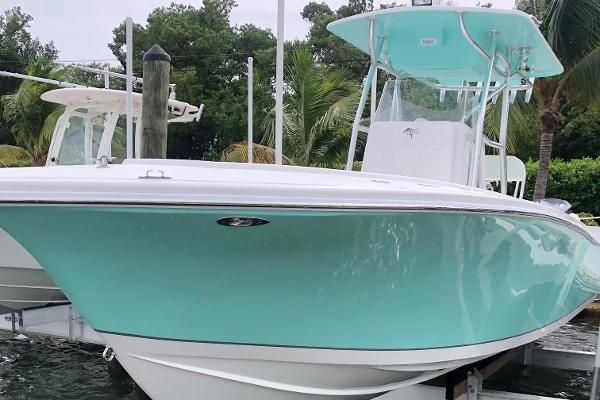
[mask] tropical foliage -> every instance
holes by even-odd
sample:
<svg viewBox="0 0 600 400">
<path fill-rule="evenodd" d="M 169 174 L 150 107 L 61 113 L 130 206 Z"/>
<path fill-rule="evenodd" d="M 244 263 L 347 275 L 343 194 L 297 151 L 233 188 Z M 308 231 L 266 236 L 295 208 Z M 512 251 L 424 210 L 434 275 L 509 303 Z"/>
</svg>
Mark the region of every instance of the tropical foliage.
<svg viewBox="0 0 600 400">
<path fill-rule="evenodd" d="M 597 157 L 600 153 L 600 112 L 594 107 L 583 107 L 575 104 L 573 107 L 565 107 L 563 110 L 564 121 L 555 138 L 553 149 L 553 156 L 565 160 L 589 157 Z"/>
<path fill-rule="evenodd" d="M 20 84 L 16 93 L 3 96 L 1 101 L 3 110 L 3 117 L 14 140 L 15 145 L 0 145 L 0 163 L 5 166 L 30 160 L 33 165 L 43 165 L 57 120 L 63 111 L 63 107 L 41 100 L 40 96 L 46 91 L 57 87 L 51 85 L 25 80 Z M 40 59 L 29 66 L 26 72 L 32 75 L 54 79 L 60 79 L 61 72 L 56 70 L 53 62 L 46 59 Z"/>
<path fill-rule="evenodd" d="M 541 28 L 545 34 L 550 45 L 565 67 L 565 72 L 557 77 L 538 79 L 535 85 L 533 96 L 533 102 L 537 116 L 537 124 L 541 133 L 539 149 L 539 166 L 533 195 L 534 199 L 544 198 L 546 192 L 554 137 L 564 119 L 563 111 L 565 107 L 573 103 L 588 104 L 597 102 L 600 89 L 600 31 L 597 24 L 600 19 L 600 0 L 522 0 L 519 4 L 520 8 L 533 13 L 543 22 Z M 532 115 L 532 109 L 528 108 L 520 115 Z M 522 131 L 530 129 L 531 125 L 518 129 Z M 521 121 L 528 121 L 525 116 Z"/>
<path fill-rule="evenodd" d="M 172 126 L 169 131 L 168 154 L 171 158 L 216 159 L 222 150 L 245 137 L 247 88 L 246 79 L 248 57 L 254 57 L 254 106 L 256 115 L 261 115 L 269 111 L 274 104 L 272 82 L 275 73 L 274 66 L 276 40 L 271 32 L 249 24 L 238 27 L 232 26 L 229 20 L 230 13 L 235 4 L 233 0 L 205 0 L 200 8 L 175 4 L 155 9 L 148 17 L 146 25 L 134 25 L 134 74 L 141 76 L 143 68 L 142 61 L 144 52 L 157 42 L 172 57 L 171 82 L 177 85 L 177 98 L 194 104 L 205 103 L 206 111 L 199 123 Z M 125 27 L 124 23 L 113 30 L 114 38 L 109 47 L 125 68 Z M 255 131 L 259 130 L 261 122 L 256 119 Z"/>
<path fill-rule="evenodd" d="M 285 102 L 283 115 L 284 125 L 284 152 L 299 165 L 332 167 L 345 161 L 349 138 L 349 129 L 354 116 L 360 94 L 358 85 L 345 70 L 329 70 L 315 63 L 308 49 L 301 49 L 293 54 L 287 69 L 287 79 L 288 95 Z M 272 146 L 274 142 L 274 110 L 265 121 L 266 143 Z"/>
<path fill-rule="evenodd" d="M 600 157 L 594 158 L 575 159 L 570 161 L 563 161 L 555 158 L 550 166 L 548 187 L 547 194 L 549 198 L 559 198 L 568 200 L 573 206 L 575 212 L 587 212 L 600 217 L 600 203 L 598 200 L 600 197 Z M 535 178 L 539 168 L 539 162 L 530 162 L 526 163 L 527 175 L 527 179 L 525 197 L 531 199 L 533 196 Z"/>
<path fill-rule="evenodd" d="M 220 160 L 222 161 L 244 163 L 248 162 L 248 146 L 247 142 L 241 142 L 239 143 L 235 143 L 223 150 Z M 253 150 L 252 155 L 252 160 L 254 163 L 265 164 L 275 164 L 275 151 L 273 148 L 263 145 L 254 143 L 252 147 Z M 283 165 L 295 165 L 294 161 L 283 155 Z"/>
<path fill-rule="evenodd" d="M 338 167 L 344 163 L 346 158 L 349 138 L 349 131 L 358 102 L 359 86 L 346 70 L 331 70 L 322 65 L 316 63 L 308 48 L 299 48 L 292 53 L 285 73 L 287 90 L 283 112 L 283 153 L 296 165 L 328 167 Z M 275 129 L 274 122 L 275 110 L 273 109 L 263 119 L 263 129 L 265 133 L 262 142 L 272 148 L 274 144 Z M 228 156 L 224 155 L 224 160 L 233 160 L 232 153 Z"/>
<path fill-rule="evenodd" d="M 32 17 L 23 12 L 20 7 L 16 7 L 5 11 L 0 15 L 0 70 L 5 71 L 19 73 L 24 72 L 28 65 L 40 58 L 52 59 L 56 57 L 57 52 L 52 43 L 43 44 L 37 39 L 32 37 L 28 30 Z M 0 105 L 0 144 L 8 144 L 15 145 L 14 140 L 12 135 L 9 131 L 5 120 L 1 117 L 3 113 L 1 102 Z M 0 97 L 6 94 L 11 94 L 15 92 L 20 82 L 15 79 L 0 78 Z"/>
</svg>

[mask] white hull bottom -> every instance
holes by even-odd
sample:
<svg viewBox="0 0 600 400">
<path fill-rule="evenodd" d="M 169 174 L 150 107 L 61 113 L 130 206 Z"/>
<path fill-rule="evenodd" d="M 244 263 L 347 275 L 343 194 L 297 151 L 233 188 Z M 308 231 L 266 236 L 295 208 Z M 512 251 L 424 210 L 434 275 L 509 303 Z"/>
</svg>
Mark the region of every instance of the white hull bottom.
<svg viewBox="0 0 600 400">
<path fill-rule="evenodd" d="M 153 400 L 189 400 L 201 398 L 205 400 L 329 400 L 372 399 L 383 393 L 420 383 L 446 373 L 463 365 L 469 364 L 509 349 L 521 346 L 539 339 L 569 321 L 590 303 L 592 299 L 560 320 L 540 329 L 518 336 L 489 343 L 437 349 L 394 351 L 321 349 L 205 343 L 155 339 L 98 332 L 103 342 L 113 348 L 119 361 L 132 377 Z"/>
<path fill-rule="evenodd" d="M 100 333 L 102 340 L 114 349 L 119 361 L 137 383 L 154 400 L 172 399 L 185 400 L 246 400 L 355 399 L 370 399 L 380 393 L 419 383 L 445 373 L 464 364 L 476 361 L 482 357 L 466 360 L 405 365 L 382 365 L 368 364 L 373 352 L 363 351 L 291 348 L 170 341 Z M 363 358 L 366 364 L 356 363 Z"/>
</svg>

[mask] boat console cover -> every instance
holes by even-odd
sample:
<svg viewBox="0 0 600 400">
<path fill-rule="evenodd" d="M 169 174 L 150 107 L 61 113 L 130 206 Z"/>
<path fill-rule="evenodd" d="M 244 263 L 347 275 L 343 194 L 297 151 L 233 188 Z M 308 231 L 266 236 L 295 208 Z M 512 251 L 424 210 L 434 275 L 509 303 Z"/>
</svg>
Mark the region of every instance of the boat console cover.
<svg viewBox="0 0 600 400">
<path fill-rule="evenodd" d="M 362 168 L 362 172 L 382 173 L 438 180 L 466 185 L 468 181 L 468 167 L 472 158 L 474 135 L 472 129 L 462 122 L 415 120 L 417 121 L 381 121 L 373 122 L 369 130 L 369 139 L 366 145 Z"/>
</svg>

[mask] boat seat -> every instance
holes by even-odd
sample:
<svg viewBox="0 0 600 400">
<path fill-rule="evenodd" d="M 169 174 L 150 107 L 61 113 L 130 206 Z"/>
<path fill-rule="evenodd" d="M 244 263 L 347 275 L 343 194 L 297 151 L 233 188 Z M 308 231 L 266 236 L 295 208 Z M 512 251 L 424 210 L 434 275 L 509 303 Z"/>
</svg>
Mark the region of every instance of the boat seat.
<svg viewBox="0 0 600 400">
<path fill-rule="evenodd" d="M 526 169 L 524 163 L 518 158 L 514 156 L 507 156 L 507 183 L 515 183 L 515 188 L 512 195 L 517 198 L 523 198 L 526 179 Z M 485 170 L 486 182 L 490 183 L 492 182 L 496 182 L 500 183 L 501 179 L 500 164 L 500 156 L 496 155 L 485 155 Z"/>
<path fill-rule="evenodd" d="M 421 118 L 414 121 L 374 121 L 370 126 L 361 171 L 366 172 L 392 174 L 451 182 L 466 185 L 468 181 L 468 175 L 474 144 L 474 135 L 472 129 L 462 122 L 436 121 L 428 121 Z"/>
</svg>

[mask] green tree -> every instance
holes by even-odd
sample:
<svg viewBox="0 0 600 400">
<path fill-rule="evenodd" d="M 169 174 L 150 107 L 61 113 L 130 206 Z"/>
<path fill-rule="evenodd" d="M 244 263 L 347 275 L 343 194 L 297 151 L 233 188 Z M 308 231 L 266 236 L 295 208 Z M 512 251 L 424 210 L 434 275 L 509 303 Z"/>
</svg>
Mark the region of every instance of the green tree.
<svg viewBox="0 0 600 400">
<path fill-rule="evenodd" d="M 5 11 L 0 16 L 0 70 L 18 73 L 23 73 L 28 65 L 38 58 L 56 59 L 57 51 L 52 42 L 43 45 L 37 38 L 32 37 L 28 30 L 32 17 L 22 11 L 20 7 L 16 7 Z M 21 80 L 3 77 L 0 77 L 0 96 L 12 93 L 18 88 Z M 5 143 L 14 144 L 13 138 L 9 131 L 5 121 L 0 118 L 0 144 Z M 2 114 L 2 107 L 0 103 L 0 117 Z"/>
<path fill-rule="evenodd" d="M 364 53 L 345 41 L 330 33 L 327 29 L 328 24 L 338 19 L 373 10 L 373 5 L 372 1 L 364 1 L 350 0 L 347 4 L 342 6 L 336 11 L 331 10 L 327 4 L 323 3 L 310 2 L 306 5 L 301 13 L 302 18 L 310 23 L 310 27 L 307 42 L 316 58 L 317 61 L 329 67 L 336 68 L 344 67 L 351 75 L 354 79 L 358 80 L 363 79 L 369 59 Z"/>
<path fill-rule="evenodd" d="M 30 63 L 39 58 L 55 59 L 57 55 L 57 51 L 53 43 L 43 44 L 37 38 L 33 38 L 28 30 L 30 22 L 34 19 L 29 15 L 23 12 L 19 6 L 5 11 L 0 16 L 0 70 L 12 72 L 22 73 Z M 0 81 L 0 95 L 8 93 L 15 90 L 18 85 L 18 81 L 16 80 L 2 78 Z"/>
<path fill-rule="evenodd" d="M 554 0 L 517 0 L 517 9 L 527 13 L 535 17 L 539 21 L 544 21 L 548 15 L 548 14 L 551 9 L 551 5 Z"/>
<path fill-rule="evenodd" d="M 46 102 L 40 99 L 41 94 L 51 89 L 55 90 L 56 86 L 32 81 L 23 80 L 16 93 L 2 96 L 3 116 L 14 139 L 15 146 L 9 145 L 0 145 L 0 165 L 4 166 L 27 161 L 37 166 L 44 165 L 49 146 L 58 117 L 63 113 L 63 107 L 55 104 Z M 53 62 L 46 59 L 41 59 L 28 67 L 26 72 L 31 75 L 53 79 L 61 79 L 62 71 L 56 70 Z"/>
<path fill-rule="evenodd" d="M 168 156 L 174 158 L 214 159 L 232 142 L 241 140 L 245 136 L 247 116 L 246 111 L 247 88 L 246 71 L 247 58 L 252 55 L 255 59 L 254 103 L 257 114 L 270 109 L 273 103 L 271 82 L 274 74 L 275 39 L 271 32 L 252 25 L 232 27 L 229 20 L 230 12 L 235 5 L 233 1 L 204 0 L 201 8 L 174 4 L 154 10 L 149 16 L 145 25 L 134 25 L 134 70 L 138 75 L 142 75 L 142 60 L 144 52 L 156 42 L 172 57 L 171 82 L 177 84 L 177 99 L 196 104 L 203 103 L 207 106 L 200 122 L 169 127 Z M 109 47 L 125 67 L 125 57 L 123 47 L 125 41 L 125 29 L 123 24 L 113 30 L 114 38 Z"/>
<path fill-rule="evenodd" d="M 220 158 L 221 161 L 244 163 L 248 162 L 248 146 L 247 142 L 241 142 L 239 143 L 234 143 L 222 151 Z M 253 143 L 253 154 L 252 152 L 253 163 L 264 164 L 275 164 L 275 150 L 272 148 L 261 144 Z M 295 165 L 294 161 L 283 155 L 283 165 Z"/>
<path fill-rule="evenodd" d="M 105 87 L 105 82 L 104 75 L 97 73 L 83 70 L 74 66 L 65 66 L 64 71 L 62 74 L 62 78 L 67 81 L 90 87 L 103 88 Z M 101 70 L 108 66 L 110 72 L 124 73 L 124 69 L 112 67 L 108 64 L 104 64 L 96 62 L 85 64 L 78 64 L 76 65 Z M 110 78 L 110 89 L 125 90 L 126 88 L 126 84 L 124 79 Z"/>
<path fill-rule="evenodd" d="M 589 157 L 594 158 L 600 156 L 600 111 L 589 107 L 587 108 L 576 105 L 566 108 L 564 112 L 565 121 L 558 131 L 554 142 L 553 151 L 553 155 L 557 158 L 565 160 L 577 159 Z"/>
<path fill-rule="evenodd" d="M 534 87 L 533 98 L 540 130 L 539 169 L 536 180 L 533 199 L 537 200 L 545 196 L 549 173 L 549 166 L 552 154 L 553 139 L 564 117 L 562 113 L 565 105 L 576 103 L 584 104 L 596 101 L 600 85 L 600 31 L 597 24 L 600 19 L 600 0 L 523 0 L 518 4 L 523 10 L 536 12 L 536 16 L 544 18 L 542 28 L 550 45 L 565 67 L 565 71 L 561 76 L 538 79 Z"/>
</svg>

